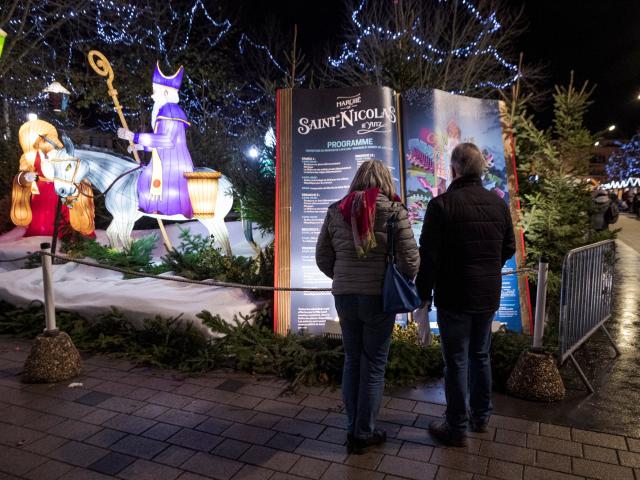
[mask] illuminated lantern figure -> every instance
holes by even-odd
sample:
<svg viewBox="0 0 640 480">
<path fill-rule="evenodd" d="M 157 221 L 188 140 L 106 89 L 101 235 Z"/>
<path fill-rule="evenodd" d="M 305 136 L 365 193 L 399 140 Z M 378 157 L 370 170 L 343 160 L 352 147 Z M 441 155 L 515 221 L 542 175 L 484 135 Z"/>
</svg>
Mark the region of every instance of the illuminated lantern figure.
<svg viewBox="0 0 640 480">
<path fill-rule="evenodd" d="M 131 244 L 131 232 L 136 221 L 142 216 L 180 220 L 195 218 L 200 221 L 228 255 L 232 255 L 228 231 L 224 221 L 233 204 L 233 193 L 231 184 L 227 178 L 209 169 L 200 169 L 194 173 L 192 161 L 186 145 L 185 129 L 189 124 L 183 111 L 178 105 L 178 90 L 182 81 L 183 71 L 182 66 L 173 76 L 167 77 L 156 67 L 153 78 L 153 94 L 154 106 L 152 114 L 153 133 L 143 133 L 135 134 L 124 128 L 118 129 L 118 136 L 134 143 L 129 149 L 152 151 L 152 161 L 142 168 L 137 164 L 117 156 L 101 152 L 76 150 L 70 142 L 65 141 L 65 148 L 56 149 L 51 162 L 56 193 L 62 198 L 82 198 L 80 190 L 89 184 L 104 195 L 105 206 L 113 218 L 106 231 L 110 245 L 115 248 L 126 247 Z M 108 76 L 107 84 L 116 104 L 116 108 L 120 108 L 112 85 L 113 72 L 106 58 L 100 52 L 91 51 L 97 59 L 94 67 L 90 56 L 91 67 L 102 76 Z M 172 248 L 161 223 L 166 248 Z"/>
<path fill-rule="evenodd" d="M 63 148 L 54 126 L 42 120 L 32 120 L 22 125 L 19 131 L 19 140 L 23 153 L 20 159 L 20 172 L 14 177 L 12 192 L 11 220 L 15 225 L 27 227 L 25 236 L 51 236 L 53 232 L 58 198 L 52 181 L 53 175 L 53 168 L 49 161 L 49 154 L 56 148 Z M 93 199 L 84 195 L 72 213 L 63 205 L 62 210 L 60 235 L 64 234 L 65 228 L 69 226 L 86 235 L 93 235 L 94 223 Z M 90 186 L 85 185 L 84 192 L 91 196 Z"/>
<path fill-rule="evenodd" d="M 172 76 L 164 75 L 157 64 L 152 78 L 154 104 L 152 114 L 153 133 L 133 133 L 122 128 L 118 130 L 118 137 L 134 142 L 137 149 L 151 151 L 151 161 L 143 170 L 138 180 L 138 193 L 139 209 L 146 214 L 154 214 L 166 216 L 179 215 L 192 219 L 193 215 L 185 173 L 193 172 L 193 164 L 186 142 L 186 128 L 190 125 L 184 112 L 179 105 L 179 92 L 184 72 L 183 66 Z"/>
<path fill-rule="evenodd" d="M 111 246 L 117 248 L 125 247 L 131 244 L 131 232 L 136 221 L 143 215 L 138 206 L 138 193 L 139 179 L 143 172 L 133 162 L 107 153 L 83 150 L 74 150 L 72 145 L 66 145 L 66 149 L 57 150 L 52 154 L 53 176 L 57 193 L 63 198 L 78 197 L 77 189 L 88 182 L 104 195 L 106 209 L 112 214 L 113 218 L 106 232 Z M 233 193 L 230 181 L 218 172 L 205 169 L 188 174 L 194 182 L 190 192 L 196 207 L 195 217 L 203 224 L 228 255 L 232 255 L 228 232 L 224 219 L 233 206 Z M 186 220 L 185 216 L 175 215 L 173 220 Z"/>
</svg>

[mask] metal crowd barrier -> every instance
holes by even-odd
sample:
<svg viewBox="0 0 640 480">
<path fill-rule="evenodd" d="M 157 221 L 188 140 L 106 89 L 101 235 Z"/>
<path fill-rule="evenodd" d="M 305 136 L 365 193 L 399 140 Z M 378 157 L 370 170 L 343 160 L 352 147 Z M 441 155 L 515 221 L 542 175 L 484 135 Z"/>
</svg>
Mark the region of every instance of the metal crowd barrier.
<svg viewBox="0 0 640 480">
<path fill-rule="evenodd" d="M 569 358 L 589 392 L 594 393 L 594 389 L 574 357 L 575 351 L 591 337 L 598 329 L 602 329 L 612 344 L 618 356 L 620 352 L 603 324 L 611 317 L 612 303 L 612 291 L 616 252 L 614 240 L 608 240 L 570 250 L 563 261 L 560 307 L 559 326 L 559 364 L 564 364 Z"/>
</svg>

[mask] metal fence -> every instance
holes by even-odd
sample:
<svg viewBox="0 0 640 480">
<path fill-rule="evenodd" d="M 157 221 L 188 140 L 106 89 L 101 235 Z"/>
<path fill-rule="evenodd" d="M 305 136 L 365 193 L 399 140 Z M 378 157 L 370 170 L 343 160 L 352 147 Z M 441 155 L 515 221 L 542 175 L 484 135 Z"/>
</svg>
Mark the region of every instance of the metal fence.
<svg viewBox="0 0 640 480">
<path fill-rule="evenodd" d="M 607 240 L 571 250 L 564 258 L 562 273 L 559 327 L 559 360 L 561 364 L 570 359 L 588 390 L 593 393 L 593 388 L 574 357 L 574 352 L 598 330 L 602 329 L 613 345 L 618 355 L 619 351 L 604 325 L 611 315 L 612 305 L 612 292 L 616 253 L 614 240 Z"/>
</svg>

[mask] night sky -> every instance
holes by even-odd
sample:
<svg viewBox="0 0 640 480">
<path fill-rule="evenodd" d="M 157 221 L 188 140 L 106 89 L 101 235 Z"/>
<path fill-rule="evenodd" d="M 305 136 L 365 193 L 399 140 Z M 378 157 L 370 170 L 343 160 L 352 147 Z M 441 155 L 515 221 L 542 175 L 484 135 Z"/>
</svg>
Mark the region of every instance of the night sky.
<svg viewBox="0 0 640 480">
<path fill-rule="evenodd" d="M 628 137 L 640 127 L 640 102 L 637 98 L 640 92 L 640 0 L 611 0 L 607 1 L 581 0 L 577 1 L 559 0 L 530 0 L 525 2 L 525 12 L 530 23 L 529 32 L 522 38 L 521 46 L 526 58 L 545 62 L 547 79 L 541 87 L 550 89 L 556 83 L 568 83 L 570 70 L 575 70 L 576 83 L 581 84 L 585 79 L 597 85 L 593 97 L 594 103 L 587 118 L 589 127 L 595 131 L 602 130 L 612 123 L 620 127 L 616 132 L 617 136 Z M 540 118 L 548 119 L 544 111 Z"/>
<path fill-rule="evenodd" d="M 514 5 L 524 5 L 529 28 L 516 47 L 524 53 L 525 62 L 543 63 L 545 78 L 537 85 L 540 90 L 551 90 L 555 83 L 568 83 L 570 70 L 574 70 L 577 85 L 586 80 L 597 85 L 593 98 L 594 103 L 587 118 L 588 126 L 594 131 L 602 130 L 612 123 L 618 126 L 616 137 L 628 137 L 640 127 L 640 102 L 637 98 L 640 93 L 640 0 L 524 0 L 512 0 Z M 273 0 L 268 2 L 233 2 L 231 8 L 236 17 L 248 32 L 259 27 L 265 17 L 274 16 L 286 28 L 293 29 L 293 24 L 298 23 L 300 45 L 308 57 L 319 57 L 328 48 L 336 48 L 340 43 L 338 37 L 342 25 L 348 23 L 349 13 L 341 0 L 304 1 L 294 0 Z M 550 104 L 541 106 L 535 117 L 544 126 L 550 122 Z"/>
</svg>

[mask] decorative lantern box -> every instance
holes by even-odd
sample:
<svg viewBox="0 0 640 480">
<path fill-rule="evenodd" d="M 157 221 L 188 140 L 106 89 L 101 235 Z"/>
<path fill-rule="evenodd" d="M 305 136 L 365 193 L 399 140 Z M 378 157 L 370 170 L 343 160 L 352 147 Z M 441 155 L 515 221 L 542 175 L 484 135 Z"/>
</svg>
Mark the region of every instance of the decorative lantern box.
<svg viewBox="0 0 640 480">
<path fill-rule="evenodd" d="M 218 179 L 223 175 L 219 172 L 207 171 L 184 172 L 183 174 L 187 181 L 190 200 L 195 218 L 213 218 L 215 209 L 218 190 Z"/>
</svg>

